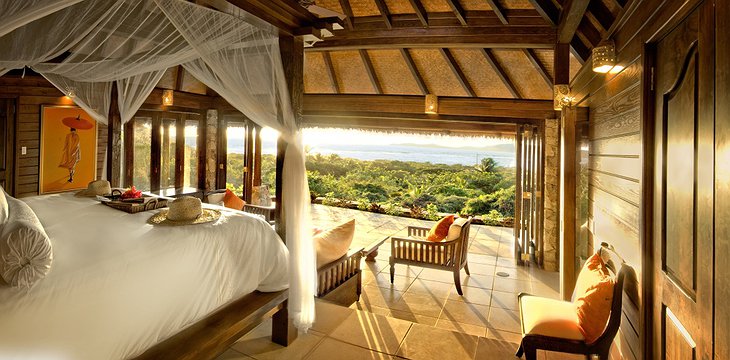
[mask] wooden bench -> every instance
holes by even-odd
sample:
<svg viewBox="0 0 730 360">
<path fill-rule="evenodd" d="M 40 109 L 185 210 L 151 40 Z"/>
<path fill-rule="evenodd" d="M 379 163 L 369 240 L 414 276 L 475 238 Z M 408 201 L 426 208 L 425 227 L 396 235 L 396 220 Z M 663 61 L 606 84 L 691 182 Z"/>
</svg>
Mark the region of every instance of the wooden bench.
<svg viewBox="0 0 730 360">
<path fill-rule="evenodd" d="M 346 255 L 318 269 L 318 282 L 317 297 L 346 307 L 359 300 L 362 289 L 362 279 L 360 261 L 363 255 L 363 248 L 357 247 L 352 247 Z"/>
</svg>

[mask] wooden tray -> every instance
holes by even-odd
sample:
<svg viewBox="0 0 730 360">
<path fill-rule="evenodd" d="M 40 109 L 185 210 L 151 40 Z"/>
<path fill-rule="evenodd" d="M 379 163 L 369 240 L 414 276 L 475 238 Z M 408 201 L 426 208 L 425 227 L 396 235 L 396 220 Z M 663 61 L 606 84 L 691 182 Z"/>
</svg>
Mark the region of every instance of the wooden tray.
<svg viewBox="0 0 730 360">
<path fill-rule="evenodd" d="M 165 207 L 167 206 L 167 199 L 164 199 L 152 197 L 146 197 L 142 203 L 129 202 L 117 201 L 109 201 L 102 203 L 112 208 L 134 214 L 140 212 L 153 210 Z"/>
</svg>

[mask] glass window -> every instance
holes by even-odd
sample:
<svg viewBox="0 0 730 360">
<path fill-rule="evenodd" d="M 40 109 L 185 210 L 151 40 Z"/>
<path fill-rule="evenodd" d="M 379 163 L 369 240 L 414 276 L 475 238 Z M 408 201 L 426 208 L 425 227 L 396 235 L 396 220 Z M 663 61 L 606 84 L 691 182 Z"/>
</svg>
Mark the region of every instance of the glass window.
<svg viewBox="0 0 730 360">
<path fill-rule="evenodd" d="M 137 117 L 134 119 L 133 150 L 133 155 L 134 165 L 131 184 L 142 190 L 150 190 L 151 162 L 151 146 L 152 124 L 152 119 L 148 117 Z"/>
<path fill-rule="evenodd" d="M 161 144 L 161 160 L 160 185 L 161 189 L 175 188 L 176 172 L 175 173 L 176 157 L 176 120 L 163 118 L 161 127 L 160 128 L 162 143 Z"/>
<path fill-rule="evenodd" d="M 226 188 L 231 189 L 236 195 L 243 196 L 243 191 L 245 164 L 245 145 L 246 129 L 243 123 L 228 123 L 226 135 L 227 141 Z"/>
<path fill-rule="evenodd" d="M 183 168 L 183 186 L 197 188 L 198 186 L 198 121 L 194 120 L 185 120 L 185 140 Z"/>
</svg>

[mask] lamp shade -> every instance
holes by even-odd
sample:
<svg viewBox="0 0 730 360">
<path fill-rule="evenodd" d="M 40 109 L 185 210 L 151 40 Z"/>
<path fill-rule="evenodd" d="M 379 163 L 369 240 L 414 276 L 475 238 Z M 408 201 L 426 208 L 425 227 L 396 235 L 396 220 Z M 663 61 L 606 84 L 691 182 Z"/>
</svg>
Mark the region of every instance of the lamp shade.
<svg viewBox="0 0 730 360">
<path fill-rule="evenodd" d="M 162 97 L 162 105 L 167 106 L 172 106 L 174 103 L 174 94 L 173 90 L 163 90 Z"/>
<path fill-rule="evenodd" d="M 425 113 L 430 114 L 437 114 L 438 112 L 438 97 L 434 94 L 427 94 L 425 98 Z"/>
<path fill-rule="evenodd" d="M 607 41 L 609 42 L 602 42 L 597 46 L 592 49 L 592 68 L 594 72 L 601 73 L 608 73 L 616 64 L 616 59 L 615 46 L 613 42 Z"/>
<path fill-rule="evenodd" d="M 572 105 L 573 98 L 570 93 L 569 85 L 565 84 L 555 84 L 554 87 L 554 110 L 559 111 L 563 109 L 563 107 L 568 107 Z"/>
</svg>

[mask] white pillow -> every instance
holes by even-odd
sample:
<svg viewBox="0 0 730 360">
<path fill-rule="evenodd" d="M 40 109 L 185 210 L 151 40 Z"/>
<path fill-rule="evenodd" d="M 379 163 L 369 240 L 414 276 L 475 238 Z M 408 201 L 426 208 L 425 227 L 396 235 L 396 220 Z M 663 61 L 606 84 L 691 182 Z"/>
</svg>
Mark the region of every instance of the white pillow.
<svg viewBox="0 0 730 360">
<path fill-rule="evenodd" d="M 4 189 L 0 186 L 0 227 L 7 221 L 9 214 L 8 204 L 6 196 Z"/>
<path fill-rule="evenodd" d="M 210 194 L 207 197 L 207 202 L 210 204 L 224 206 L 224 202 L 223 199 L 225 195 L 225 191 L 220 193 L 216 193 Z"/>
<path fill-rule="evenodd" d="M 314 241 L 317 254 L 317 269 L 325 265 L 346 255 L 353 240 L 355 228 L 355 219 L 349 221 L 327 230 L 321 232 L 314 236 Z"/>
<path fill-rule="evenodd" d="M 22 201 L 8 197 L 9 217 L 3 228 L 0 237 L 0 276 L 8 285 L 20 287 L 29 287 L 44 278 L 50 270 L 53 258 L 51 242 L 37 217 L 30 207 Z"/>
<path fill-rule="evenodd" d="M 457 239 L 461 234 L 462 229 L 465 224 L 469 221 L 465 218 L 457 218 L 457 220 L 456 218 L 450 227 L 449 226 L 449 231 L 447 237 L 446 236 L 446 241 L 451 241 Z"/>
</svg>

